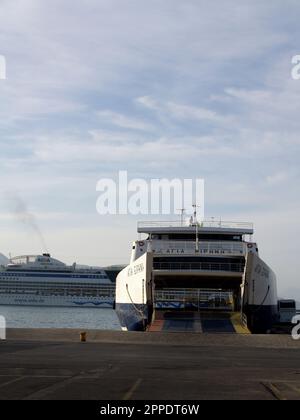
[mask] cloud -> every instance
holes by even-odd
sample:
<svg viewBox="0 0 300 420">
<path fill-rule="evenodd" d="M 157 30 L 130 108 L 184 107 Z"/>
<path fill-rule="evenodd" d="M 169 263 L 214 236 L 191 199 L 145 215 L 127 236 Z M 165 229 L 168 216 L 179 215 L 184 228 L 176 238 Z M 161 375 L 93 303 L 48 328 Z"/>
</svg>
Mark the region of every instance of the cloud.
<svg viewBox="0 0 300 420">
<path fill-rule="evenodd" d="M 158 102 L 150 96 L 144 96 L 136 98 L 136 102 L 149 109 L 154 110 L 160 111 L 161 109 L 161 108 Z"/>
<path fill-rule="evenodd" d="M 30 207 L 40 214 L 49 230 L 56 222 L 60 238 L 75 252 L 81 251 L 72 247 L 72 235 L 62 230 L 65 224 L 70 230 L 92 224 L 103 223 L 93 215 L 95 204 L 95 185 L 100 176 L 113 176 L 120 169 L 129 169 L 131 177 L 204 177 L 207 185 L 207 213 L 239 216 L 248 209 L 249 218 L 259 219 L 260 240 L 272 248 L 271 226 L 266 233 L 263 222 L 269 210 L 274 223 L 285 217 L 288 235 L 281 235 L 281 267 L 288 272 L 287 283 L 295 283 L 290 267 L 297 266 L 298 257 L 287 249 L 297 249 L 297 239 L 292 226 L 298 221 L 284 205 L 288 203 L 296 209 L 300 206 L 299 190 L 300 122 L 299 115 L 300 83 L 291 79 L 291 56 L 298 54 L 300 31 L 298 20 L 300 5 L 292 0 L 285 3 L 253 0 L 241 2 L 216 0 L 213 5 L 201 0 L 185 2 L 178 0 L 143 2 L 136 0 L 91 0 L 87 2 L 22 0 L 2 0 L 0 22 L 0 54 L 7 58 L 7 79 L 0 81 L 0 189 L 12 188 L 23 193 Z M 5 209 L 1 209 L 1 228 L 7 232 L 1 246 L 13 248 L 12 240 L 14 228 L 7 224 Z M 97 248 L 101 253 L 114 244 L 99 241 L 94 234 L 89 250 Z M 122 238 L 123 244 L 131 241 L 135 227 L 133 223 Z M 269 258 L 278 268 L 277 259 L 270 250 Z M 61 246 L 53 233 L 53 248 Z M 123 254 L 125 261 L 128 253 L 124 244 Z M 63 215 L 51 218 L 51 214 Z"/>
<path fill-rule="evenodd" d="M 122 114 L 117 113 L 110 110 L 103 110 L 101 111 L 97 111 L 97 115 L 100 119 L 102 121 L 111 125 L 127 129 L 146 131 L 149 131 L 153 130 L 153 126 L 150 124 L 138 119 L 128 117 Z"/>
<path fill-rule="evenodd" d="M 227 121 L 232 120 L 232 118 L 220 115 L 216 112 L 210 109 L 177 103 L 170 101 L 164 102 L 160 102 L 148 96 L 140 97 L 136 99 L 137 103 L 145 107 L 158 113 L 164 113 L 166 118 L 167 117 L 176 119 L 180 121 L 187 121 L 191 120 L 198 121 L 203 121 L 221 122 L 225 123 Z"/>
<path fill-rule="evenodd" d="M 267 180 L 267 184 L 276 186 L 282 183 L 285 183 L 290 178 L 290 174 L 286 172 L 282 171 L 281 171 L 268 176 L 267 177 L 266 182 Z"/>
<path fill-rule="evenodd" d="M 247 102 L 258 103 L 264 102 L 271 99 L 272 94 L 270 92 L 262 90 L 249 90 L 243 89 L 229 88 L 225 88 L 225 93 L 234 98 L 240 100 Z"/>
<path fill-rule="evenodd" d="M 191 106 L 183 105 L 172 102 L 168 102 L 166 105 L 166 109 L 175 117 L 179 119 L 188 120 L 206 120 L 217 121 L 219 118 L 216 112 L 203 108 L 199 108 Z"/>
<path fill-rule="evenodd" d="M 134 162 L 138 165 L 144 165 L 145 162 L 153 160 L 164 164 L 168 160 L 175 159 L 177 163 L 184 156 L 190 157 L 194 151 L 194 146 L 182 148 L 182 144 L 175 145 L 172 139 L 164 138 L 155 138 L 148 140 L 132 136 L 131 137 L 118 133 L 114 134 L 113 132 L 106 134 L 100 131 L 99 133 L 93 131 L 93 137 L 88 138 L 85 144 L 78 140 L 66 139 L 58 139 L 54 141 L 48 141 L 38 142 L 34 148 L 34 156 L 37 161 L 52 162 L 65 162 L 65 163 L 77 161 L 82 162 L 93 162 L 108 161 L 112 164 L 117 162 L 127 164 L 134 156 Z M 59 147 L 60 153 L 56 153 Z"/>
</svg>

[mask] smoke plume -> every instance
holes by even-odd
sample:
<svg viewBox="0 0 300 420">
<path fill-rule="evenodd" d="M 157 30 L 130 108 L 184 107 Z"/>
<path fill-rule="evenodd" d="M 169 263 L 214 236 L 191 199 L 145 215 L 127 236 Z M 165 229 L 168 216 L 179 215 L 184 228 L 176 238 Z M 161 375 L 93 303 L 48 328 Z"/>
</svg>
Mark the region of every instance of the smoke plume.
<svg viewBox="0 0 300 420">
<path fill-rule="evenodd" d="M 31 229 L 38 239 L 42 248 L 43 252 L 48 252 L 45 239 L 38 225 L 35 215 L 29 211 L 25 202 L 22 198 L 17 195 L 11 195 L 10 193 L 10 198 L 13 204 L 13 211 L 14 215 L 18 221 L 22 223 L 26 226 Z"/>
</svg>

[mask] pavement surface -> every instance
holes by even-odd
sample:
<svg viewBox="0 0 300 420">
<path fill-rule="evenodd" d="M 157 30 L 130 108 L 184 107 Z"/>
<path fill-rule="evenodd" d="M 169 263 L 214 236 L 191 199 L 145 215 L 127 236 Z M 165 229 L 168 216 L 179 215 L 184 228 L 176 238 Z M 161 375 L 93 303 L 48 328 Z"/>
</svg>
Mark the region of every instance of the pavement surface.
<svg viewBox="0 0 300 420">
<path fill-rule="evenodd" d="M 87 331 L 87 342 L 80 343 L 78 330 L 9 330 L 7 340 L 0 342 L 0 399 L 57 400 L 61 399 L 76 400 L 212 400 L 220 399 L 241 400 L 249 399 L 270 400 L 300 400 L 300 341 L 293 340 L 288 336 L 256 336 L 228 334 L 134 333 Z"/>
</svg>

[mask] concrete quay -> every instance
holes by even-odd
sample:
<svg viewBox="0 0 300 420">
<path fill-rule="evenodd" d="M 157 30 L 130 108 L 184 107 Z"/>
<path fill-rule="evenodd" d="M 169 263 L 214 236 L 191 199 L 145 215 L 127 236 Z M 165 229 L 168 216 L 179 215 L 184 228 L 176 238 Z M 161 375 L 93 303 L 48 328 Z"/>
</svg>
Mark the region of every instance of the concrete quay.
<svg viewBox="0 0 300 420">
<path fill-rule="evenodd" d="M 300 400 L 300 341 L 293 340 L 290 336 L 280 335 L 259 336 L 234 334 L 153 333 L 130 333 L 115 331 L 87 331 L 87 342 L 80 342 L 80 330 L 12 329 L 7 331 L 7 341 L 0 341 L 0 399 L 57 400 L 61 399 L 76 400 L 209 400 L 225 399 L 242 400 L 246 399 L 267 400 Z"/>
</svg>

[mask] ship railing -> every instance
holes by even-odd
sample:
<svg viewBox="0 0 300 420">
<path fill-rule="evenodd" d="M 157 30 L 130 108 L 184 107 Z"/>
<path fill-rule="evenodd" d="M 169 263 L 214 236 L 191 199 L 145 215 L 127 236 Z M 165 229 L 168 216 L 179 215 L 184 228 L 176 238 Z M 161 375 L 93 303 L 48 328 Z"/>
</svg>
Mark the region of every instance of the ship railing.
<svg viewBox="0 0 300 420">
<path fill-rule="evenodd" d="M 93 274 L 105 274 L 104 270 L 100 268 L 96 267 L 93 267 L 83 268 L 75 266 L 73 271 L 75 271 L 75 273 L 85 273 L 85 272 Z"/>
<path fill-rule="evenodd" d="M 229 272 L 244 273 L 244 264 L 236 263 L 232 263 L 200 262 L 153 262 L 153 270 L 166 271 L 208 271 Z"/>
<path fill-rule="evenodd" d="M 197 222 L 198 228 L 218 228 L 222 229 L 226 228 L 241 229 L 253 230 L 253 223 L 247 222 L 239 222 L 216 220 L 205 220 Z M 167 228 L 194 227 L 197 225 L 194 222 L 189 220 L 185 221 L 180 220 L 178 221 L 142 221 L 138 222 L 138 228 L 157 228 L 155 227 Z"/>
<path fill-rule="evenodd" d="M 227 309 L 233 310 L 234 304 L 234 296 L 232 291 L 221 291 L 213 289 L 200 289 L 195 288 L 191 289 L 171 289 L 155 290 L 155 303 L 156 307 L 186 307 L 190 306 L 198 308 Z"/>
<path fill-rule="evenodd" d="M 199 252 L 196 251 L 196 243 L 192 241 L 172 241 L 152 240 L 151 243 L 152 251 L 156 254 L 196 254 L 221 255 L 245 255 L 247 251 L 247 247 L 245 243 L 229 242 L 199 242 Z"/>
</svg>

